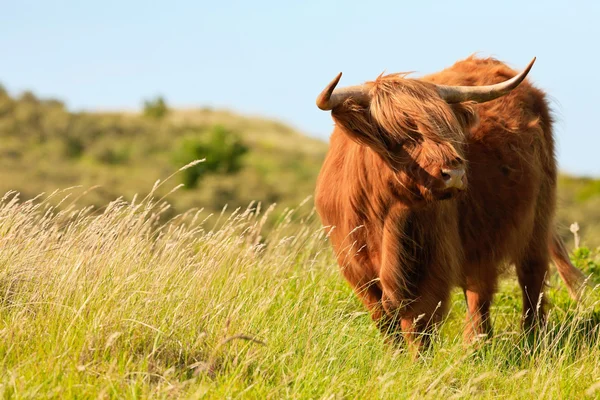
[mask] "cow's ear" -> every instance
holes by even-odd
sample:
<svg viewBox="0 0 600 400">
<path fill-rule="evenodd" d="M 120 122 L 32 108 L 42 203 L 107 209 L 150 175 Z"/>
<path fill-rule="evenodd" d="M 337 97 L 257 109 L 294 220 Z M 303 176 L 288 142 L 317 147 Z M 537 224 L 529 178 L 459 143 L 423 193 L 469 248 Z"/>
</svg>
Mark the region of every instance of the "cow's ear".
<svg viewBox="0 0 600 400">
<path fill-rule="evenodd" d="M 457 104 L 452 104 L 451 107 L 458 121 L 466 132 L 475 127 L 479 124 L 479 117 L 475 109 L 471 105 L 464 103 L 459 103 Z"/>
</svg>

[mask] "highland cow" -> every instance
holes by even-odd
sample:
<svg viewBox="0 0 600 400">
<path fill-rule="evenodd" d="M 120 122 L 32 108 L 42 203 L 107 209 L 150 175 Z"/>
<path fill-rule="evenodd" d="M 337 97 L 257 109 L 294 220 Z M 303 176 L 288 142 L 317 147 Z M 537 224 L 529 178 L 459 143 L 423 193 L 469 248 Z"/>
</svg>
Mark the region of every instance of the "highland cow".
<svg viewBox="0 0 600 400">
<path fill-rule="evenodd" d="M 536 58 L 519 74 L 500 61 L 471 56 L 440 72 L 412 80 L 404 74 L 385 75 L 359 86 L 337 88 L 341 73 L 318 95 L 317 104 L 321 110 L 330 110 L 335 123 L 328 152 L 318 179 L 315 198 L 318 214 L 326 227 L 344 277 L 353 288 L 382 330 L 406 340 L 411 347 L 421 348 L 447 311 L 451 289 L 456 286 L 463 288 L 468 308 L 464 339 L 471 341 L 479 335 L 491 335 L 490 308 L 500 275 L 509 265 L 514 265 L 522 293 L 524 329 L 534 329 L 544 322 L 545 311 L 543 290 L 551 257 L 572 296 L 576 296 L 583 282 L 584 275 L 571 264 L 566 250 L 554 227 L 557 175 L 551 113 L 545 93 L 525 79 Z"/>
</svg>

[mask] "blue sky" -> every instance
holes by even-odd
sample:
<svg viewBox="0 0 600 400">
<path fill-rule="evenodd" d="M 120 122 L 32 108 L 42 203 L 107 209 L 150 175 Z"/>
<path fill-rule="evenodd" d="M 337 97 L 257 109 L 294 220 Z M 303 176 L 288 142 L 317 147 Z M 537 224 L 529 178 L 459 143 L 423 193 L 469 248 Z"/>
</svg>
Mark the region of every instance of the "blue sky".
<svg viewBox="0 0 600 400">
<path fill-rule="evenodd" d="M 467 1 L 251 1 L 33 1 L 3 1 L 0 16 L 0 82 L 13 93 L 28 89 L 40 95 L 60 98 L 73 110 L 139 108 L 143 99 L 162 94 L 172 106 L 210 106 L 279 119 L 308 134 L 327 140 L 332 127 L 330 115 L 317 109 L 314 103 L 317 94 L 338 72 L 343 71 L 342 85 L 358 83 L 375 78 L 381 72 L 416 71 L 416 76 L 441 69 L 475 52 L 500 58 L 519 70 L 535 55 L 538 59 L 529 77 L 549 94 L 558 119 L 556 130 L 559 166 L 565 172 L 600 176 L 600 129 L 594 118 L 600 115 L 599 90 L 600 2 L 508 1 L 497 2 Z"/>
</svg>

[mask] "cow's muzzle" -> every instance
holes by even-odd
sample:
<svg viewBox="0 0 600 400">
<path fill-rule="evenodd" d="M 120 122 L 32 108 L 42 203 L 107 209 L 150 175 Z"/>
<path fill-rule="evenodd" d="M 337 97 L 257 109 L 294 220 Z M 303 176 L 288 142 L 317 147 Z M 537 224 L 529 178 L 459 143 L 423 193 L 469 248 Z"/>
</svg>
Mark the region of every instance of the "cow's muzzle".
<svg viewBox="0 0 600 400">
<path fill-rule="evenodd" d="M 466 174 L 464 168 L 457 168 L 453 169 L 445 168 L 441 170 L 441 177 L 444 182 L 446 189 L 455 189 L 462 190 L 466 189 L 467 183 L 467 179 Z"/>
</svg>

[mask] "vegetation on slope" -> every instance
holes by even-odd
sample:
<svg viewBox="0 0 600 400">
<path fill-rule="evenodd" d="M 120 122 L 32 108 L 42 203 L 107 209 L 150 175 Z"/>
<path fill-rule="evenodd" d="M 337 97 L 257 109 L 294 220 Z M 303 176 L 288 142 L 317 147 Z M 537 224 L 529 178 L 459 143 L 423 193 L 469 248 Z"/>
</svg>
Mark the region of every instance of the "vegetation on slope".
<svg viewBox="0 0 600 400">
<path fill-rule="evenodd" d="M 69 112 L 61 102 L 56 100 L 42 100 L 27 92 L 14 99 L 0 87 L 0 172 L 0 193 L 15 189 L 26 199 L 38 194 L 77 185 L 82 187 L 76 194 L 86 193 L 79 202 L 100 207 L 121 196 L 130 200 L 136 193 L 145 197 L 156 180 L 165 177 L 197 157 L 206 161 L 178 176 L 179 182 L 187 185 L 173 200 L 173 214 L 197 207 L 219 212 L 226 203 L 232 209 L 246 206 L 252 201 L 285 206 L 295 206 L 312 194 L 315 180 L 326 150 L 324 142 L 305 137 L 280 123 L 238 116 L 224 111 L 198 110 L 166 110 L 163 101 L 146 102 L 145 113 L 109 113 Z"/>
</svg>

